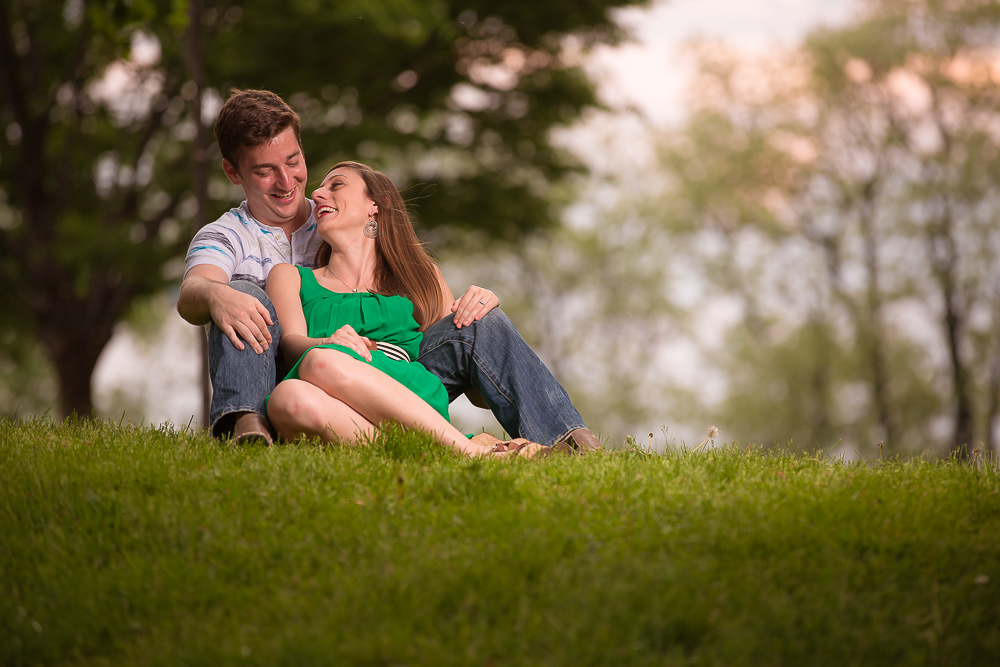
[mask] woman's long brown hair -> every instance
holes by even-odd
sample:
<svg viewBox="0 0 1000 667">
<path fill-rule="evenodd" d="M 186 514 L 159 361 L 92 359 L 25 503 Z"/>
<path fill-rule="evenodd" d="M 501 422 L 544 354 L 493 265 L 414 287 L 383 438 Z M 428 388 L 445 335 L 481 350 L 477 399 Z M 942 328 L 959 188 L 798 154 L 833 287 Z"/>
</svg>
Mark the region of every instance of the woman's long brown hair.
<svg viewBox="0 0 1000 667">
<path fill-rule="evenodd" d="M 442 309 L 443 296 L 433 262 L 416 235 L 405 204 L 397 188 L 386 175 L 360 163 L 346 161 L 336 164 L 327 174 L 339 168 L 350 168 L 360 175 L 366 186 L 366 195 L 379 207 L 375 217 L 378 224 L 376 242 L 375 291 L 384 295 L 403 295 L 414 304 L 414 317 L 422 331 L 438 320 Z M 328 265 L 332 252 L 331 246 L 324 241 L 314 261 L 316 267 Z"/>
</svg>

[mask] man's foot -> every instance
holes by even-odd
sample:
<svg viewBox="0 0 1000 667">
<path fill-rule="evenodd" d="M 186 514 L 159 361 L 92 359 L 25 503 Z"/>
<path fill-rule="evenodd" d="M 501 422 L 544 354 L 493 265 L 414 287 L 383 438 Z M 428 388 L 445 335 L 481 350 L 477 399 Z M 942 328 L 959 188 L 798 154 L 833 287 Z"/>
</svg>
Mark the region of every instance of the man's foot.
<svg viewBox="0 0 1000 667">
<path fill-rule="evenodd" d="M 269 446 L 274 443 L 270 434 L 268 423 L 264 417 L 254 412 L 249 412 L 244 414 L 236 420 L 233 433 L 233 438 L 237 444 L 241 445 L 254 444 L 263 444 Z"/>
<path fill-rule="evenodd" d="M 553 446 L 554 451 L 570 454 L 575 453 L 580 453 L 580 454 L 602 450 L 603 446 L 600 441 L 593 432 L 585 428 L 579 428 L 570 432 L 565 439 Z"/>
</svg>

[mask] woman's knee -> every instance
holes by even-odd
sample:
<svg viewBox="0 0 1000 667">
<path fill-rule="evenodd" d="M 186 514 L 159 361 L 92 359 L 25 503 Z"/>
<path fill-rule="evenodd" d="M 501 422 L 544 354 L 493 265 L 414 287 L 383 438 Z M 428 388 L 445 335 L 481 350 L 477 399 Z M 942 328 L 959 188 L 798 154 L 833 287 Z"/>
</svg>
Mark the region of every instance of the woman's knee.
<svg viewBox="0 0 1000 667">
<path fill-rule="evenodd" d="M 272 393 L 268 402 L 268 418 L 278 431 L 284 436 L 300 433 L 315 433 L 321 431 L 325 423 L 322 407 L 317 400 L 315 388 L 305 382 L 293 379 L 280 382 Z"/>
<path fill-rule="evenodd" d="M 342 351 L 326 348 L 313 348 L 307 352 L 300 363 L 298 373 L 300 378 L 305 381 L 320 386 L 342 386 L 351 380 L 351 364 L 357 360 Z"/>
</svg>

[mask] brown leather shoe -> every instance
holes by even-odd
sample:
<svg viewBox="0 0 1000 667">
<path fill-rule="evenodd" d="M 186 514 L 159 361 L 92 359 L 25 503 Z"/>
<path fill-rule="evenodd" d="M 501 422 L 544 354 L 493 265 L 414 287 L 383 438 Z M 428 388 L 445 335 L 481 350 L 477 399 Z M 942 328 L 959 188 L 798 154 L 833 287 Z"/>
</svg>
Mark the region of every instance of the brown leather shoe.
<svg viewBox="0 0 1000 667">
<path fill-rule="evenodd" d="M 580 428 L 571 431 L 565 439 L 556 445 L 557 448 L 561 445 L 570 447 L 578 453 L 587 453 L 602 450 L 603 446 L 600 441 L 593 432 L 585 428 Z"/>
<path fill-rule="evenodd" d="M 263 444 L 269 446 L 273 444 L 268 423 L 264 417 L 256 413 L 248 412 L 239 417 L 236 422 L 234 427 L 233 436 L 234 441 L 239 445 L 258 444 Z"/>
</svg>

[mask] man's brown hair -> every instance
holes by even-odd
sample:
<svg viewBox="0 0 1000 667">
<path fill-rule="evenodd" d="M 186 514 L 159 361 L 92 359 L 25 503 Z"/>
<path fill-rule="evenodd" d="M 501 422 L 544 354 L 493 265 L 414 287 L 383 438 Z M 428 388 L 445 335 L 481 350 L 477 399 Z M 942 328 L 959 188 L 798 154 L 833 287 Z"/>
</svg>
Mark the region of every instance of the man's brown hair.
<svg viewBox="0 0 1000 667">
<path fill-rule="evenodd" d="M 220 110 L 214 128 L 215 135 L 223 157 L 239 170 L 239 160 L 243 155 L 244 149 L 263 145 L 290 127 L 294 132 L 297 142 L 301 147 L 300 128 L 300 120 L 298 114 L 277 95 L 269 91 L 257 90 L 241 90 L 233 88 L 230 96 Z"/>
</svg>

